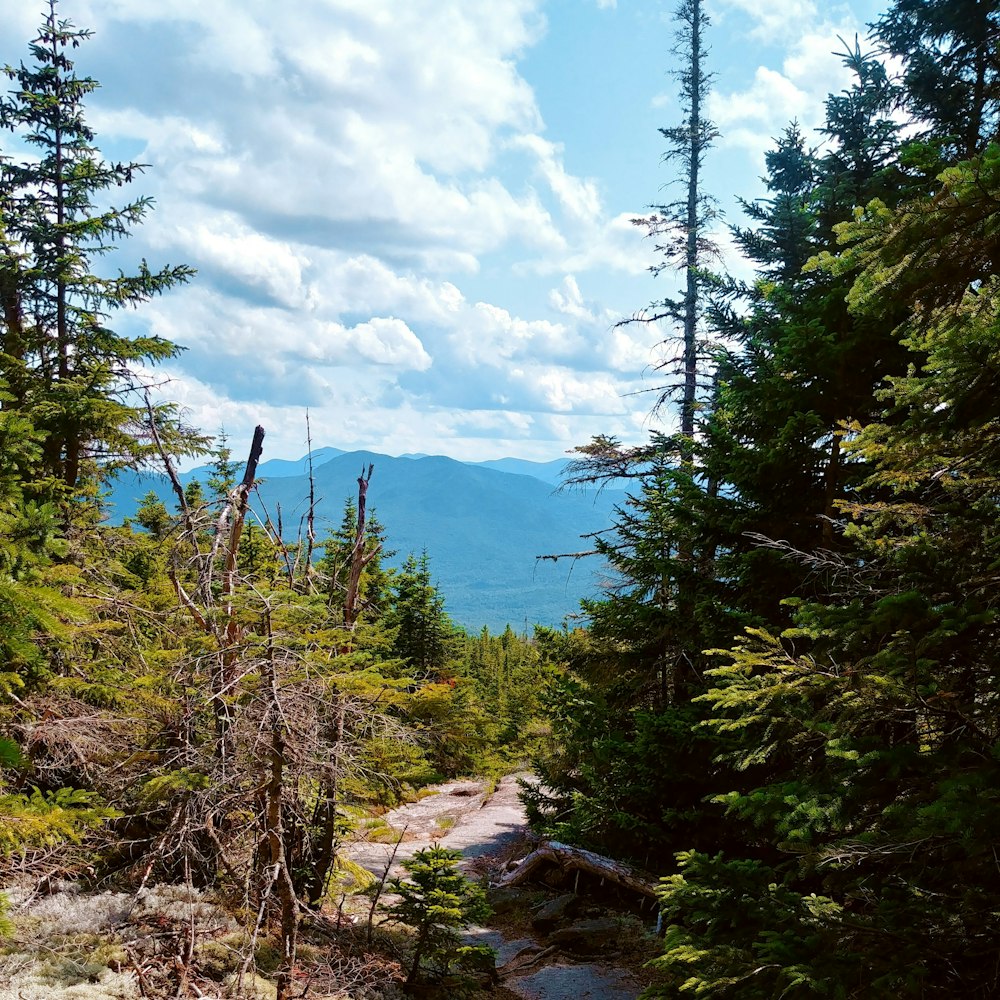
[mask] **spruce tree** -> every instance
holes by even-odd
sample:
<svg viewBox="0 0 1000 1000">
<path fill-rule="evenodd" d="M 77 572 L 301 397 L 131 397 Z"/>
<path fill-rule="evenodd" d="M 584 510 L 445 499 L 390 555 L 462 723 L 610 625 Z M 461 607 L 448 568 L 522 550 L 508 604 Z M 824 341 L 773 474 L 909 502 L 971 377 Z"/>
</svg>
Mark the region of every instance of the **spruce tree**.
<svg viewBox="0 0 1000 1000">
<path fill-rule="evenodd" d="M 445 610 L 443 598 L 432 581 L 429 555 L 425 550 L 419 558 L 410 553 L 393 581 L 394 601 L 386 619 L 387 628 L 397 630 L 392 654 L 405 660 L 417 675 L 426 679 L 441 678 L 446 675 L 456 630 Z"/>
<path fill-rule="evenodd" d="M 92 79 L 76 75 L 70 53 L 91 35 L 57 16 L 57 0 L 50 0 L 37 36 L 30 46 L 32 65 L 6 66 L 3 71 L 15 87 L 0 102 L 0 127 L 15 140 L 0 160 L 0 295 L 3 305 L 0 375 L 11 396 L 3 405 L 29 419 L 43 436 L 42 454 L 34 477 L 72 491 L 101 464 L 138 461 L 149 448 L 135 428 L 143 422 L 143 410 L 134 394 L 142 388 L 139 367 L 173 357 L 178 348 L 156 336 L 122 336 L 108 326 L 110 314 L 125 307 L 133 307 L 187 280 L 194 271 L 184 265 L 153 270 L 143 260 L 134 274 L 105 275 L 97 263 L 141 222 L 151 206 L 150 198 L 138 198 L 119 207 L 103 208 L 106 193 L 131 182 L 143 169 L 143 164 L 107 162 L 101 157 L 85 118 L 84 101 L 99 85 Z M 33 154 L 19 160 L 23 143 Z"/>
<path fill-rule="evenodd" d="M 936 128 L 898 154 L 901 185 L 885 184 L 896 164 L 868 171 L 875 197 L 836 227 L 843 249 L 820 254 L 805 277 L 818 288 L 846 286 L 850 325 L 910 353 L 908 367 L 885 368 L 856 419 L 844 423 L 844 489 L 833 503 L 844 529 L 836 551 L 785 550 L 792 563 L 811 568 L 814 585 L 789 596 L 793 621 L 776 614 L 723 653 L 706 697 L 712 729 L 733 742 L 727 758 L 754 783 L 721 796 L 731 818 L 749 824 L 755 835 L 735 857 L 687 852 L 663 887 L 668 984 L 655 995 L 673 996 L 679 988 L 704 996 L 990 997 L 999 989 L 993 956 L 1000 940 L 993 832 L 997 819 L 996 606 L 991 582 L 997 563 L 998 408 L 991 388 L 999 368 L 996 223 L 1000 162 L 994 145 L 981 146 L 991 102 L 987 87 L 950 119 L 925 112 Z M 914 109 L 932 97 L 944 108 L 959 66 L 987 67 L 995 52 L 987 35 L 978 56 L 968 45 L 993 7 L 985 3 L 940 35 L 929 73 L 906 79 Z M 930 19 L 959 14 L 962 4 L 896 4 L 882 30 L 897 33 L 901 11 L 912 12 L 914 38 L 928 40 Z M 909 181 L 926 174 L 932 147 L 942 151 L 936 162 L 972 148 L 976 155 L 939 172 L 931 193 L 916 197 Z M 821 196 L 846 188 L 828 184 Z M 934 78 L 934 93 L 918 89 Z"/>
<path fill-rule="evenodd" d="M 640 317 L 645 322 L 665 321 L 681 326 L 680 434 L 689 442 L 694 438 L 699 389 L 699 370 L 706 356 L 700 330 L 706 265 L 716 251 L 709 231 L 716 214 L 715 201 L 702 190 L 702 166 L 718 134 L 705 112 L 712 76 L 705 68 L 707 53 L 706 34 L 710 22 L 701 0 L 682 0 L 673 15 L 678 25 L 673 52 L 679 67 L 671 72 L 678 85 L 683 117 L 681 123 L 659 129 L 668 146 L 662 158 L 668 163 L 677 162 L 680 168 L 676 182 L 684 187 L 683 198 L 652 206 L 652 215 L 634 221 L 645 228 L 654 239 L 660 260 L 649 269 L 656 275 L 665 270 L 681 270 L 684 281 L 682 298 L 667 297 L 652 304 Z M 675 396 L 673 386 L 661 390 L 660 406 Z M 662 364 L 663 369 L 673 367 L 669 360 Z"/>
<path fill-rule="evenodd" d="M 876 36 L 887 53 L 903 62 L 901 103 L 910 112 L 922 138 L 943 152 L 946 159 L 965 160 L 984 150 L 988 143 L 997 139 L 1000 114 L 1000 5 L 992 0 L 895 0 L 873 26 Z"/>
</svg>

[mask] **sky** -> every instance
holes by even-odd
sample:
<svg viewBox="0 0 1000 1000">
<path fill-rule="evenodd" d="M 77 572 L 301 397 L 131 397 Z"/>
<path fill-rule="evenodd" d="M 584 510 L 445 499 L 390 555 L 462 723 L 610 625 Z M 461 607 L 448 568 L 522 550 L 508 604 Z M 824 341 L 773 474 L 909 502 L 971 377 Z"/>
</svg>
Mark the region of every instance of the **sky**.
<svg viewBox="0 0 1000 1000">
<path fill-rule="evenodd" d="M 75 54 L 77 71 L 102 83 L 87 105 L 102 153 L 150 165 L 126 195 L 150 195 L 156 208 L 111 261 L 124 270 L 144 256 L 153 265 L 187 263 L 199 271 L 193 282 L 111 322 L 120 333 L 158 333 L 186 349 L 150 375 L 163 397 L 179 403 L 188 422 L 211 435 L 224 429 L 238 456 L 258 423 L 267 429 L 266 457 L 297 458 L 306 452 L 306 412 L 315 446 L 446 455 L 469 462 L 510 456 L 546 462 L 602 433 L 636 444 L 672 418 L 651 415 L 674 330 L 642 323 L 618 324 L 672 291 L 676 276 L 648 272 L 657 259 L 650 241 L 631 220 L 672 195 L 659 127 L 675 125 L 682 116 L 671 76 L 675 0 L 60 0 L 59 15 L 95 33 Z M 808 133 L 822 122 L 824 97 L 848 84 L 839 53 L 884 7 L 872 0 L 705 0 L 711 18 L 709 68 L 716 74 L 707 110 L 722 135 L 707 160 L 705 182 L 730 225 L 743 222 L 737 199 L 757 197 L 770 140 L 795 118 Z M 0 0 L 0 64 L 27 60 L 43 0 Z"/>
</svg>

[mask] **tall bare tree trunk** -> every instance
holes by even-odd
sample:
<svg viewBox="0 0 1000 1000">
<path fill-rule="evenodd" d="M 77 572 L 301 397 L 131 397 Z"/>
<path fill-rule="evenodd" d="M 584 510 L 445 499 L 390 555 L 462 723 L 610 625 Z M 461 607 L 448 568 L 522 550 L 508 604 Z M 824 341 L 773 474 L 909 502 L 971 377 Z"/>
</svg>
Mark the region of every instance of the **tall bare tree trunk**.
<svg viewBox="0 0 1000 1000">
<path fill-rule="evenodd" d="M 277 974 L 277 1000 L 287 1000 L 291 986 L 297 945 L 298 923 L 298 901 L 285 850 L 284 805 L 283 798 L 286 762 L 285 731 L 276 669 L 270 609 L 269 603 L 266 607 L 266 622 L 268 645 L 265 663 L 265 688 L 268 701 L 266 713 L 268 736 L 268 778 L 265 790 L 265 839 L 267 847 L 269 873 L 269 892 L 274 891 L 277 895 L 282 957 Z"/>
<path fill-rule="evenodd" d="M 684 459 L 690 463 L 693 459 L 693 444 L 697 386 L 698 355 L 697 332 L 699 288 L 698 271 L 700 262 L 699 241 L 701 222 L 699 207 L 699 180 L 703 141 L 701 130 L 701 103 L 702 99 L 701 72 L 701 0 L 691 0 L 692 9 L 690 37 L 690 73 L 692 84 L 689 95 L 689 136 L 686 229 L 687 235 L 685 261 L 686 283 L 683 322 L 684 350 L 684 383 L 681 413 L 681 432 L 686 441 Z"/>
<path fill-rule="evenodd" d="M 358 502 L 356 532 L 351 557 L 348 583 L 344 603 L 344 623 L 346 628 L 353 629 L 356 623 L 359 611 L 360 583 L 362 572 L 378 551 L 381 545 L 377 545 L 371 553 L 365 554 L 365 542 L 367 490 L 373 473 L 373 464 L 369 464 L 367 472 L 358 477 Z"/>
<path fill-rule="evenodd" d="M 225 508 L 218 522 L 216 543 L 224 538 L 225 558 L 222 578 L 223 619 L 225 627 L 220 639 L 220 646 L 212 687 L 213 709 L 216 721 L 217 752 L 224 772 L 231 754 L 230 733 L 233 723 L 228 697 L 240 654 L 239 645 L 241 630 L 234 602 L 239 548 L 249 500 L 262 451 L 265 431 L 259 424 L 255 431 L 243 479 L 230 494 Z"/>
</svg>

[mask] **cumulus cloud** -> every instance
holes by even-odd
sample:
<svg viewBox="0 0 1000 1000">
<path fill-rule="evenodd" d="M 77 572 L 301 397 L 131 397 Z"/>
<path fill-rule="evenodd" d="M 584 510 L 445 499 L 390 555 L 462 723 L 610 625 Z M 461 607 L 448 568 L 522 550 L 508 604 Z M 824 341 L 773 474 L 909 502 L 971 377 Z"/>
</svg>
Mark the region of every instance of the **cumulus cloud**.
<svg viewBox="0 0 1000 1000">
<path fill-rule="evenodd" d="M 571 176 L 567 171 L 562 161 L 563 146 L 548 141 L 537 135 L 520 135 L 513 140 L 512 145 L 528 150 L 537 157 L 538 169 L 557 198 L 562 209 L 574 220 L 586 224 L 593 224 L 600 216 L 602 207 L 596 184 L 593 180 L 585 180 Z"/>
<path fill-rule="evenodd" d="M 543 459 L 597 433 L 641 436 L 648 407 L 630 398 L 670 330 L 618 321 L 649 295 L 643 284 L 651 249 L 632 221 L 652 191 L 610 194 L 607 174 L 569 169 L 581 160 L 572 129 L 554 132 L 530 80 L 528 56 L 546 35 L 545 0 L 411 0 L 302 0 L 281 6 L 269 0 L 71 0 L 60 11 L 96 33 L 76 54 L 80 70 L 104 84 L 88 103 L 89 118 L 107 155 L 150 163 L 135 192 L 154 195 L 158 207 L 122 255 L 192 263 L 201 272 L 194 284 L 114 323 L 125 332 L 158 334 L 188 348 L 161 373 L 172 380 L 165 392 L 189 408 L 193 422 L 210 431 L 223 422 L 234 434 L 265 422 L 271 455 L 304 451 L 304 409 L 311 408 L 321 443 L 404 452 L 438 450 L 469 459 L 508 452 Z M 848 27 L 807 0 L 719 0 L 715 5 L 756 32 L 794 22 L 808 29 L 779 60 L 761 66 L 745 85 L 720 87 L 711 107 L 731 149 L 758 157 L 789 117 L 806 117 L 838 81 L 836 58 L 822 55 Z M 16 63 L 38 23 L 32 4 L 0 4 L 0 38 L 23 40 L 2 58 Z M 630 12 L 622 8 L 613 19 L 597 13 L 616 9 L 615 0 L 597 0 L 579 12 L 605 28 L 622 25 Z M 650 94 L 642 93 L 635 104 L 648 110 Z"/>
<path fill-rule="evenodd" d="M 817 4 L 812 0 L 718 0 L 724 12 L 727 8 L 739 11 L 749 16 L 753 23 L 752 34 L 757 38 L 772 41 L 796 36 L 801 30 L 802 26 L 815 20 L 818 12 Z"/>
<path fill-rule="evenodd" d="M 746 150 L 761 170 L 764 165 L 764 154 L 773 144 L 772 140 L 794 119 L 809 133 L 822 124 L 825 98 L 830 93 L 842 90 L 850 85 L 850 74 L 843 62 L 845 40 L 852 40 L 864 27 L 847 12 L 837 21 L 818 17 L 814 4 L 804 3 L 800 12 L 796 0 L 791 0 L 799 17 L 815 19 L 797 22 L 796 38 L 786 49 L 779 67 L 758 65 L 749 84 L 741 89 L 730 90 L 718 89 L 709 96 L 709 114 L 722 132 L 721 146 Z M 761 24 L 766 23 L 768 6 L 761 4 L 758 14 Z M 757 11 L 756 2 L 741 1 L 740 6 Z"/>
</svg>

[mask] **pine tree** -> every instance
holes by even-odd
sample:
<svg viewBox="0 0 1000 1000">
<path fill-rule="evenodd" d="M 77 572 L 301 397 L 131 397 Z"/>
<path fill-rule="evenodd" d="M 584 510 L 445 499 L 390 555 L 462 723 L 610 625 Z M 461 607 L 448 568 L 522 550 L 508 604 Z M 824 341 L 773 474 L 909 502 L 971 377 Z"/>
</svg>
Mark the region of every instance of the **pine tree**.
<svg viewBox="0 0 1000 1000">
<path fill-rule="evenodd" d="M 992 0 L 895 0 L 873 27 L 887 54 L 904 61 L 902 102 L 932 147 L 940 149 L 948 160 L 965 160 L 981 152 L 997 137 L 1000 120 L 1000 6 Z"/>
<path fill-rule="evenodd" d="M 658 995 L 673 995 L 678 987 L 706 996 L 990 997 L 1000 986 L 991 956 L 1000 942 L 997 883 L 991 833 L 1000 815 L 996 753 L 996 603 L 991 580 L 998 562 L 996 535 L 1000 466 L 994 381 L 1000 369 L 1000 290 L 994 272 L 1000 154 L 991 146 L 939 173 L 936 191 L 892 205 L 883 194 L 837 227 L 844 250 L 819 256 L 821 281 L 849 281 L 850 320 L 858 328 L 890 332 L 911 355 L 908 369 L 891 371 L 857 420 L 845 425 L 852 488 L 835 499 L 835 510 L 846 524 L 838 553 L 812 554 L 821 584 L 790 602 L 795 621 L 753 630 L 723 654 L 706 697 L 712 729 L 734 741 L 728 759 L 756 782 L 722 797 L 730 817 L 749 823 L 757 835 L 740 857 L 685 853 L 662 893 L 668 928 L 663 965 L 671 979 Z M 950 68 L 978 64 L 958 37 L 975 33 L 992 6 L 978 4 L 933 58 L 930 78 L 944 107 Z M 900 154 L 902 175 L 920 161 L 928 144 L 960 151 L 990 117 L 989 96 L 984 106 L 962 108 L 962 120 L 979 123 L 976 130 L 953 130 L 954 118 Z M 913 12 L 916 38 L 925 38 L 929 18 L 955 14 L 961 5 L 897 3 L 891 13 Z"/>
<path fill-rule="evenodd" d="M 76 76 L 69 54 L 91 35 L 57 16 L 57 0 L 48 0 L 48 10 L 30 50 L 34 65 L 3 69 L 16 88 L 0 102 L 0 127 L 31 148 L 34 157 L 16 161 L 11 153 L 0 159 L 0 297 L 3 303 L 1 375 L 11 397 L 4 405 L 30 420 L 43 437 L 42 455 L 33 477 L 72 491 L 101 464 L 139 461 L 149 446 L 135 431 L 144 413 L 133 394 L 142 387 L 138 367 L 170 358 L 178 349 L 159 337 L 118 335 L 107 324 L 110 312 L 135 306 L 187 280 L 194 271 L 184 265 L 152 271 L 143 260 L 135 274 L 104 278 L 95 269 L 98 260 L 115 248 L 146 215 L 152 202 L 143 197 L 117 208 L 98 207 L 109 190 L 129 184 L 144 167 L 136 163 L 109 163 L 101 158 L 84 115 L 84 101 L 98 86 L 94 80 Z M 169 427 L 164 411 L 159 423 Z"/>
<path fill-rule="evenodd" d="M 790 624 L 789 596 L 808 597 L 830 584 L 818 553 L 843 551 L 837 504 L 867 476 L 865 463 L 843 457 L 841 443 L 847 424 L 876 413 L 875 391 L 884 377 L 905 370 L 906 357 L 889 324 L 851 315 L 845 302 L 855 270 L 836 276 L 802 268 L 817 252 L 837 246 L 833 221 L 845 218 L 871 195 L 884 194 L 894 176 L 893 92 L 879 63 L 854 48 L 844 53 L 856 82 L 827 102 L 829 150 L 822 158 L 808 150 L 800 130 L 791 125 L 768 158 L 768 197 L 745 206 L 751 225 L 733 231 L 737 242 L 760 271 L 754 284 L 719 280 L 710 316 L 730 346 L 717 352 L 717 386 L 712 410 L 701 414 L 688 465 L 675 439 L 655 434 L 647 446 L 625 450 L 604 439 L 588 448 L 579 475 L 632 476 L 628 502 L 618 511 L 615 531 L 594 541 L 617 577 L 599 600 L 585 602 L 593 643 L 589 654 L 576 660 L 582 726 L 569 726 L 564 742 L 585 741 L 592 749 L 572 767 L 578 749 L 569 745 L 548 762 L 560 801 L 566 832 L 645 860 L 647 855 L 694 847 L 704 850 L 740 845 L 745 832 L 736 821 L 725 822 L 711 797 L 756 780 L 712 759 L 725 751 L 725 735 L 706 729 L 705 674 L 714 664 L 704 650 L 727 645 L 746 625 Z M 674 761 L 667 773 L 647 774 L 645 759 Z M 803 561 L 788 560 L 787 549 L 802 553 Z"/>
<path fill-rule="evenodd" d="M 716 216 L 715 201 L 702 190 L 701 171 L 707 154 L 719 133 L 704 112 L 713 76 L 704 69 L 708 52 L 704 36 L 711 24 L 700 0 L 682 0 L 673 15 L 678 24 L 674 54 L 680 65 L 672 74 L 677 81 L 684 117 L 680 124 L 659 129 L 668 146 L 663 158 L 665 162 L 677 161 L 681 166 L 678 182 L 685 186 L 683 199 L 653 206 L 653 215 L 633 221 L 646 229 L 656 242 L 656 250 L 662 259 L 650 268 L 654 274 L 678 268 L 684 275 L 684 295 L 679 299 L 668 297 L 652 304 L 640 317 L 643 322 L 669 321 L 682 327 L 680 434 L 689 442 L 694 438 L 699 389 L 699 371 L 704 359 L 704 345 L 700 343 L 700 322 L 707 261 L 717 253 L 708 231 Z M 675 394 L 672 387 L 661 391 L 660 406 Z M 661 367 L 671 367 L 668 360 Z"/>
<path fill-rule="evenodd" d="M 452 652 L 455 629 L 445 610 L 443 598 L 432 581 L 429 555 L 425 550 L 419 558 L 410 553 L 393 581 L 394 601 L 386 621 L 387 626 L 396 631 L 393 653 L 407 662 L 412 670 L 420 677 L 440 679 L 445 676 Z"/>
<path fill-rule="evenodd" d="M 462 853 L 435 844 L 431 847 L 417 851 L 412 858 L 403 862 L 409 878 L 390 880 L 390 890 L 401 898 L 388 910 L 394 918 L 415 928 L 416 939 L 405 986 L 408 992 L 417 983 L 420 976 L 429 972 L 438 979 L 446 978 L 454 968 L 460 971 L 482 971 L 493 968 L 495 955 L 490 947 L 479 945 L 464 945 L 459 932 L 475 922 L 483 920 L 491 913 L 483 889 L 467 880 L 457 867 Z M 451 982 L 452 995 L 460 995 L 462 991 L 460 982 Z"/>
</svg>

